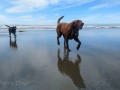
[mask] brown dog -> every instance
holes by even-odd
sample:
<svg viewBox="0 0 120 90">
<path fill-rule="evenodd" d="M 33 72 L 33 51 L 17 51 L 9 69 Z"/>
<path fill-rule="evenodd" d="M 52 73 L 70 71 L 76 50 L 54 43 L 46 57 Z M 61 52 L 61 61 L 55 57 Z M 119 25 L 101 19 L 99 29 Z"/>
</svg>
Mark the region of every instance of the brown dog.
<svg viewBox="0 0 120 90">
<path fill-rule="evenodd" d="M 69 23 L 60 23 L 60 20 L 65 16 L 63 16 L 59 18 L 57 22 L 57 24 L 58 24 L 56 29 L 57 35 L 57 42 L 59 46 L 60 44 L 59 38 L 63 35 L 64 39 L 64 47 L 67 48 L 68 51 L 70 51 L 68 43 L 69 38 L 70 39 L 74 39 L 77 43 L 78 41 L 78 46 L 76 47 L 77 49 L 77 51 L 80 47 L 81 43 L 79 39 L 78 40 L 79 33 L 79 29 L 83 29 L 82 28 L 84 24 L 81 20 L 74 20 L 73 22 Z"/>
</svg>

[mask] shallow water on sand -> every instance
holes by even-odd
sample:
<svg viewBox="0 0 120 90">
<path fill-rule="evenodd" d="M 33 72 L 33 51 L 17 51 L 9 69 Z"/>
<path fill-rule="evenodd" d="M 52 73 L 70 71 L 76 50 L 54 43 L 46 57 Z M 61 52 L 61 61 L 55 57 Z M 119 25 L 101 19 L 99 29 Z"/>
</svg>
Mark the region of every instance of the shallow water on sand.
<svg viewBox="0 0 120 90">
<path fill-rule="evenodd" d="M 82 44 L 81 45 L 80 49 L 77 51 L 76 49 L 77 43 L 73 40 L 69 42 L 69 44 L 71 51 L 70 53 L 64 51 L 63 44 L 63 39 L 61 36 L 60 40 L 61 44 L 60 46 L 57 45 L 56 34 L 55 30 L 29 30 L 25 32 L 17 32 L 17 36 L 16 40 L 12 35 L 11 39 L 9 38 L 8 33 L 9 32 L 0 31 L 0 90 L 80 90 L 120 90 L 120 29 L 97 29 L 93 30 L 81 30 L 79 33 L 79 38 Z"/>
</svg>

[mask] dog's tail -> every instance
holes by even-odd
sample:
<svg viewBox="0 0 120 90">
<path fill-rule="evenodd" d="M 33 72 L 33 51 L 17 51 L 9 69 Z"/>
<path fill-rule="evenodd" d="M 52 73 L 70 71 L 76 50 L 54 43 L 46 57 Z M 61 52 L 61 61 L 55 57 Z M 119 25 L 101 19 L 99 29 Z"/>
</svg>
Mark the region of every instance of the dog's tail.
<svg viewBox="0 0 120 90">
<path fill-rule="evenodd" d="M 60 20 L 65 16 L 62 16 L 58 19 L 57 24 L 61 23 L 60 22 Z"/>
<path fill-rule="evenodd" d="M 6 25 L 4 26 L 11 27 L 7 25 Z"/>
</svg>

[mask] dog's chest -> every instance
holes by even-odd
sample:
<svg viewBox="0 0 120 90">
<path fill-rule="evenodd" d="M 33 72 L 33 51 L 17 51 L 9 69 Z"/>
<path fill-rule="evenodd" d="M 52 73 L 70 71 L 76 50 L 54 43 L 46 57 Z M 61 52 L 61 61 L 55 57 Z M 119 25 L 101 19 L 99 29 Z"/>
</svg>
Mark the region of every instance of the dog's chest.
<svg viewBox="0 0 120 90">
<path fill-rule="evenodd" d="M 75 36 L 71 33 L 68 37 L 69 39 L 73 39 L 74 37 Z"/>
<path fill-rule="evenodd" d="M 15 32 L 15 29 L 12 27 L 10 27 L 9 30 L 12 34 L 13 33 Z"/>
<path fill-rule="evenodd" d="M 70 39 L 74 39 L 72 38 L 78 37 L 78 33 L 76 33 L 73 31 L 69 34 L 68 38 Z"/>
</svg>

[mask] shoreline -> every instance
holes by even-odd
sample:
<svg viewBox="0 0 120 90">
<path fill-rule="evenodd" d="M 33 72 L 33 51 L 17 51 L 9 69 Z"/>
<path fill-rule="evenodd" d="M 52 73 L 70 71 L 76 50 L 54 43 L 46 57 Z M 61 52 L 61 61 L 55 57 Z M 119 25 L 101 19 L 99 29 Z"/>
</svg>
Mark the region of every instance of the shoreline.
<svg viewBox="0 0 120 90">
<path fill-rule="evenodd" d="M 17 29 L 39 29 L 46 30 L 50 29 L 48 30 L 56 29 L 57 26 L 55 25 L 47 25 L 49 26 L 45 25 L 41 26 L 43 25 L 16 25 L 17 26 Z M 120 28 L 120 25 L 87 25 L 83 26 L 84 29 L 88 29 L 101 28 Z M 4 25 L 0 25 L 0 29 L 6 29 L 8 28 Z M 11 26 L 15 26 L 15 25 L 11 25 Z"/>
</svg>

